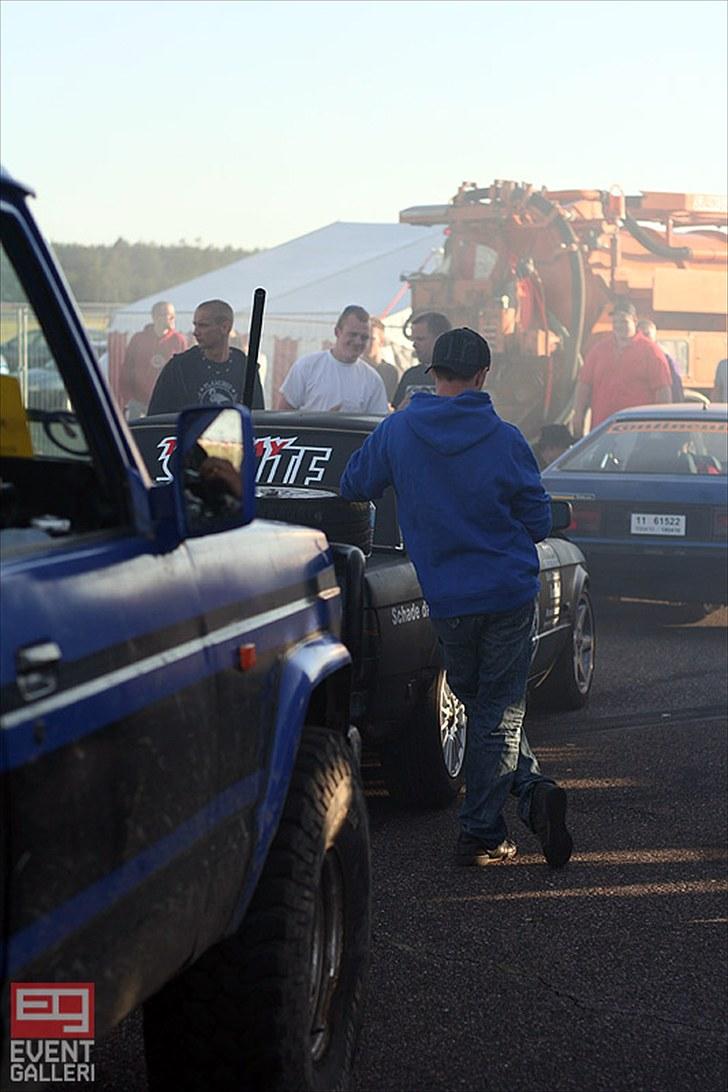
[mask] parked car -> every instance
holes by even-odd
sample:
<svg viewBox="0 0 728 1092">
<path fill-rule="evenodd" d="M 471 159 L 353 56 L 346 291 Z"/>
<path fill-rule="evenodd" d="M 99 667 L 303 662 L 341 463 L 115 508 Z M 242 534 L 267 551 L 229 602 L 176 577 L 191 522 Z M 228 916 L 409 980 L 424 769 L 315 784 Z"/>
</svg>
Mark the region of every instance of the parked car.
<svg viewBox="0 0 728 1092">
<path fill-rule="evenodd" d="M 18 370 L 22 355 L 29 368 L 42 368 L 52 361 L 52 356 L 47 344 L 46 339 L 41 329 L 28 330 L 25 340 L 25 353 L 21 353 L 21 338 L 17 335 L 8 339 L 0 345 L 0 351 L 8 369 L 8 374 L 15 374 Z"/>
<path fill-rule="evenodd" d="M 726 603 L 728 566 L 728 407 L 724 404 L 690 403 L 633 407 L 616 413 L 551 464 L 543 474 L 544 483 L 553 497 L 568 500 L 573 506 L 573 521 L 567 534 L 584 552 L 596 593 L 690 604 L 697 618 L 709 605 Z"/>
<path fill-rule="evenodd" d="M 254 415 L 257 462 L 257 516 L 286 523 L 320 527 L 331 540 L 344 602 L 342 637 L 352 656 L 352 719 L 368 745 L 380 753 L 386 785 L 393 798 L 422 807 L 438 807 L 450 803 L 461 787 L 467 725 L 463 707 L 449 688 L 439 648 L 417 577 L 401 538 L 394 494 L 390 488 L 376 504 L 349 502 L 337 495 L 340 476 L 347 460 L 379 422 L 379 418 L 327 413 L 289 413 L 258 411 Z M 587 703 L 593 679 L 596 645 L 588 572 L 580 549 L 556 533 L 538 546 L 541 585 L 530 683 L 532 701 L 553 709 L 575 709 Z M 174 444 L 174 417 L 163 415 L 133 421 L 131 428 L 153 480 L 164 482 L 171 476 L 170 451 Z M 556 522 L 563 528 L 569 524 L 571 510 L 560 511 Z"/>
<path fill-rule="evenodd" d="M 27 367 L 19 366 L 20 352 L 20 340 L 16 335 L 0 345 L 0 374 L 16 376 L 27 394 L 27 406 L 40 411 L 64 411 L 70 408 L 64 383 L 49 348 L 43 330 L 35 329 L 28 332 L 26 353 L 23 357 L 27 362 Z M 106 351 L 106 337 L 95 331 L 86 331 L 97 359 Z"/>
<path fill-rule="evenodd" d="M 49 356 L 49 352 L 42 330 L 29 333 L 28 338 L 28 369 L 18 369 L 18 337 L 9 340 L 0 346 L 0 375 L 8 375 L 16 377 L 25 393 L 27 406 L 42 411 L 67 410 L 69 406 L 65 388 L 54 361 Z"/>
<path fill-rule="evenodd" d="M 28 330 L 26 341 L 27 343 L 26 354 L 27 364 L 30 369 L 37 368 L 45 368 L 50 365 L 55 369 L 54 362 L 44 334 L 41 329 Z M 5 374 L 14 374 L 18 371 L 21 355 L 21 342 L 19 337 L 15 335 L 0 344 L 0 355 L 5 365 L 6 370 Z M 98 359 L 107 349 L 107 338 L 105 332 L 87 328 L 87 337 Z"/>
</svg>

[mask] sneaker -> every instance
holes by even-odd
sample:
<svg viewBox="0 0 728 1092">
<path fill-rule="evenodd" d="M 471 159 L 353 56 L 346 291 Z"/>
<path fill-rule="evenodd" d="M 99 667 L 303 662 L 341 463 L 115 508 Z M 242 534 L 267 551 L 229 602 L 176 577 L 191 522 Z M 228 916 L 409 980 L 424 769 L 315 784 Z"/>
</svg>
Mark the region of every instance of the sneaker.
<svg viewBox="0 0 728 1092">
<path fill-rule="evenodd" d="M 573 841 L 565 825 L 565 819 L 567 803 L 567 795 L 564 789 L 548 783 L 538 783 L 533 790 L 530 811 L 531 827 L 541 843 L 544 856 L 548 864 L 554 868 L 563 866 L 569 861 L 573 847 Z"/>
<path fill-rule="evenodd" d="M 482 866 L 490 864 L 505 862 L 514 858 L 517 853 L 517 845 L 507 838 L 495 847 L 491 848 L 486 847 L 476 838 L 461 831 L 456 845 L 455 858 L 457 864 L 463 866 Z"/>
</svg>

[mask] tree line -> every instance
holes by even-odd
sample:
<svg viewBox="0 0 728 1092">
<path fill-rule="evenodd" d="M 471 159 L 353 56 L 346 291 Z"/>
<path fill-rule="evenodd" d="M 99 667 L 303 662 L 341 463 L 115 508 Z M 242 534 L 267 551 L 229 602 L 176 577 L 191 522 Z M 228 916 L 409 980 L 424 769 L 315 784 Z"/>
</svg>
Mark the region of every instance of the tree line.
<svg viewBox="0 0 728 1092">
<path fill-rule="evenodd" d="M 202 274 L 225 266 L 257 252 L 228 246 L 223 248 L 189 244 L 183 240 L 173 245 L 160 245 L 149 243 L 130 243 L 120 237 L 113 245 L 89 245 L 58 243 L 51 244 L 76 299 L 82 302 L 99 302 L 122 304 L 157 293 Z M 27 299 L 3 251 L 1 273 L 3 302 L 20 303 Z"/>
</svg>

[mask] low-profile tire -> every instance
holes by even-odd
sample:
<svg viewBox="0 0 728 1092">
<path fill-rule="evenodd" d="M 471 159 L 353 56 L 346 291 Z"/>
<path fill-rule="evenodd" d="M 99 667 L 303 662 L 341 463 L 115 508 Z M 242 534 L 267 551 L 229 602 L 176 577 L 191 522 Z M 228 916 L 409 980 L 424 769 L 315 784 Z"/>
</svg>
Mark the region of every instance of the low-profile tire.
<svg viewBox="0 0 728 1092">
<path fill-rule="evenodd" d="M 531 699 L 533 705 L 545 711 L 568 711 L 583 708 L 587 703 L 592 685 L 595 662 L 596 646 L 593 605 L 588 590 L 583 587 L 575 604 L 570 637 L 543 683 L 534 690 Z"/>
<path fill-rule="evenodd" d="M 360 1026 L 368 961 L 370 921 L 370 863 L 367 813 L 358 769 L 347 741 L 324 730 L 311 728 L 304 732 L 283 815 L 250 906 L 238 932 L 209 951 L 144 1006 L 144 1032 L 149 1084 L 151 1092 L 225 1090 L 267 1092 L 320 1092 L 347 1089 Z"/>
<path fill-rule="evenodd" d="M 338 542 L 357 546 L 366 556 L 371 553 L 373 530 L 370 515 L 370 503 L 366 501 L 349 501 L 332 491 L 294 487 L 258 486 L 256 493 L 256 514 L 263 518 L 317 528 L 324 531 L 331 542 Z"/>
<path fill-rule="evenodd" d="M 423 695 L 401 733 L 381 746 L 380 757 L 385 784 L 391 798 L 399 803 L 425 808 L 442 808 L 447 806 L 457 797 L 463 782 L 463 768 L 467 730 L 467 719 L 463 705 L 455 696 L 448 685 L 445 671 L 440 669 L 431 685 Z"/>
</svg>

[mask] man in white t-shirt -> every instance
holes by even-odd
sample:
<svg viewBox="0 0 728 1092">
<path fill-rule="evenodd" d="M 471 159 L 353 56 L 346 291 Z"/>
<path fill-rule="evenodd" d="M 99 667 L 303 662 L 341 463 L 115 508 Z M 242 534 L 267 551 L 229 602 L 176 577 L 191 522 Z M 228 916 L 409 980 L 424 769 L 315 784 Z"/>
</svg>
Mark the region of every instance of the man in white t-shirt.
<svg viewBox="0 0 728 1092">
<path fill-rule="evenodd" d="M 361 306 L 349 305 L 344 309 L 335 326 L 335 343 L 333 349 L 304 355 L 295 362 L 281 386 L 276 409 L 312 412 L 338 412 L 352 414 L 386 415 L 388 411 L 388 400 L 383 382 L 375 370 L 360 357 L 367 348 L 370 337 L 370 316 Z"/>
</svg>

